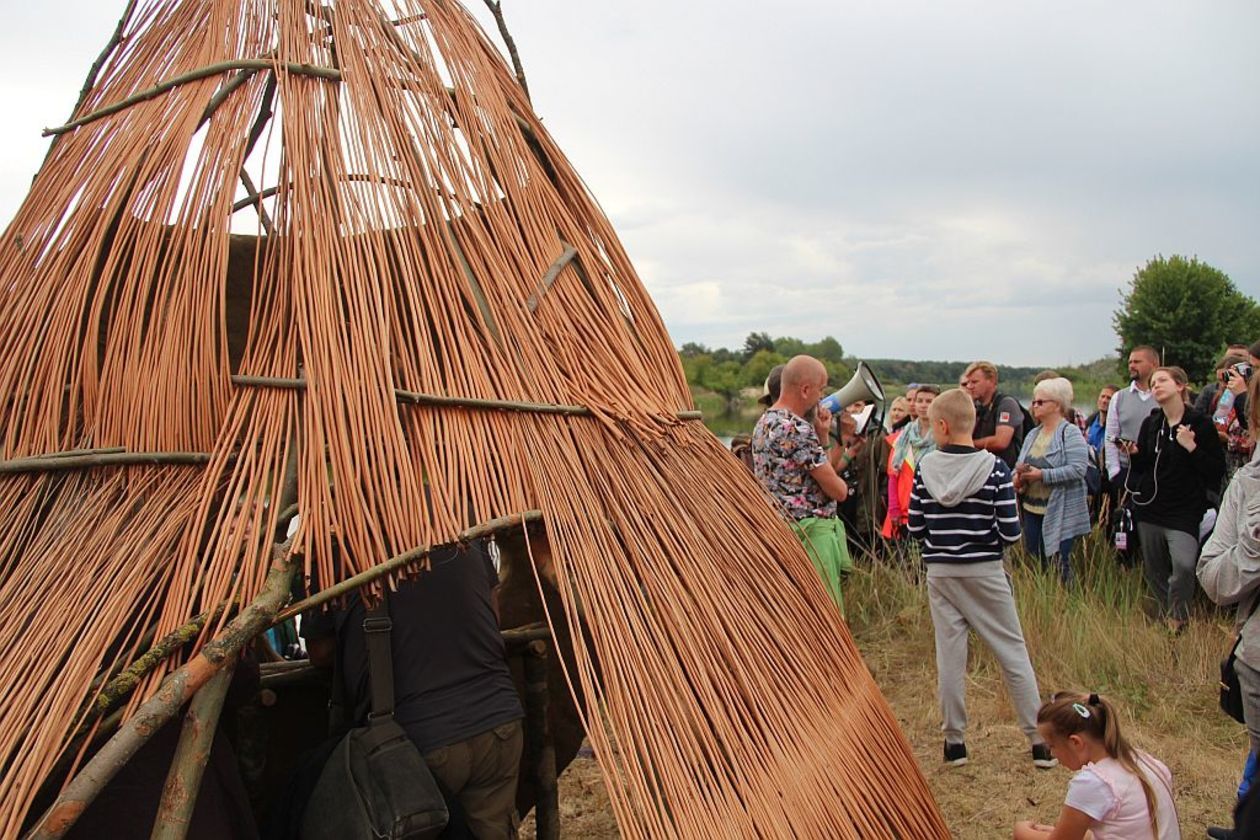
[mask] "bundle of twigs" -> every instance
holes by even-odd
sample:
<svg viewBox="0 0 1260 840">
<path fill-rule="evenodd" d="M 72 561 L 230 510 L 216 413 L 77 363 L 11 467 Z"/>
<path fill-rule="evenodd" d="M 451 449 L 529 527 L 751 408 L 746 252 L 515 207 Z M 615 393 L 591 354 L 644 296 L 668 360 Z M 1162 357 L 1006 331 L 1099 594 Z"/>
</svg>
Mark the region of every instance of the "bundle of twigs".
<svg viewBox="0 0 1260 840">
<path fill-rule="evenodd" d="M 475 23 L 453 0 L 340 0 L 330 7 L 307 0 L 150 0 L 129 11 L 116 42 L 0 243 L 0 419 L 4 462 L 26 464 L 0 477 L 0 836 L 15 836 L 38 788 L 91 717 L 101 685 L 155 639 L 205 613 L 204 644 L 261 591 L 272 559 L 282 467 L 295 454 L 301 527 L 293 547 L 316 586 L 327 586 L 419 546 L 448 541 L 471 524 L 534 508 L 542 510 L 569 619 L 581 608 L 591 634 L 574 642 L 586 721 L 625 836 L 943 836 L 947 834 L 905 741 L 803 552 L 743 469 L 690 414 L 691 400 L 669 337 L 608 222 L 532 111 L 522 88 Z M 255 213 L 261 236 L 248 268 L 248 323 L 229 286 L 230 224 L 235 212 Z M 49 463 L 70 450 L 91 450 L 69 469 Z M 156 675 L 135 696 L 152 695 Z"/>
</svg>

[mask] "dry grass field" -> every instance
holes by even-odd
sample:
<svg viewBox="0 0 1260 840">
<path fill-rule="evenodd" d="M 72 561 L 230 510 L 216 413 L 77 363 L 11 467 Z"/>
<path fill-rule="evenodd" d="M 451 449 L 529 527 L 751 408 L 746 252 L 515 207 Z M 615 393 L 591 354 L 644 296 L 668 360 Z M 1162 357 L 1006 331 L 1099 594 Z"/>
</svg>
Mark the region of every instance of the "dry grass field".
<svg viewBox="0 0 1260 840">
<path fill-rule="evenodd" d="M 1174 637 L 1145 617 L 1144 588 L 1139 572 L 1116 567 L 1106 547 L 1092 538 L 1076 556 L 1079 584 L 1071 593 L 1016 554 L 1011 567 L 1020 614 L 1043 696 L 1067 687 L 1091 690 L 1110 696 L 1125 712 L 1125 731 L 1133 742 L 1165 761 L 1173 772 L 1184 838 L 1203 838 L 1206 825 L 1226 821 L 1247 744 L 1243 730 L 1216 709 L 1217 666 L 1229 643 L 1230 620 L 1204 603 L 1185 635 Z M 997 664 L 973 638 L 968 686 L 970 763 L 957 769 L 943 766 L 936 699 L 933 637 L 925 587 L 910 571 L 880 562 L 859 562 L 860 569 L 845 583 L 851 628 L 871 670 L 901 722 L 955 837 L 970 840 L 1008 837 L 1015 819 L 1054 820 L 1070 776 L 1067 770 L 1035 771 L 1005 694 Z M 617 834 L 595 761 L 578 758 L 561 780 L 563 832 L 567 838 L 614 838 Z M 532 838 L 532 819 L 521 836 Z"/>
</svg>

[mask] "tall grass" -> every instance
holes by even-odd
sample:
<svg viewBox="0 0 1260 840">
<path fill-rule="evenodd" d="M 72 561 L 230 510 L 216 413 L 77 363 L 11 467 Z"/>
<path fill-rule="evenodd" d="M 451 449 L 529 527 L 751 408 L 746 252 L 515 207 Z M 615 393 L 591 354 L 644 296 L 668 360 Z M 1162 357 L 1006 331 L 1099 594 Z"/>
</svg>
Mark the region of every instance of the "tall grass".
<svg viewBox="0 0 1260 840">
<path fill-rule="evenodd" d="M 1217 709 L 1219 663 L 1232 641 L 1232 612 L 1219 610 L 1200 596 L 1187 631 L 1173 637 L 1159 620 L 1152 620 L 1142 570 L 1120 566 L 1104 534 L 1096 533 L 1080 541 L 1073 554 L 1075 585 L 1065 589 L 1054 570 L 1045 570 L 1019 547 L 1009 550 L 1007 561 L 1018 611 L 1042 696 L 1068 688 L 1107 694 L 1121 708 L 1126 736 L 1173 768 L 1182 825 L 1194 835 L 1206 824 L 1218 823 L 1228 815 L 1247 744 L 1244 730 Z M 878 684 L 891 702 L 926 771 L 946 817 L 959 838 L 1000 836 L 1037 801 L 1042 819 L 1053 819 L 1066 780 L 1055 775 L 1030 777 L 1016 749 L 1021 741 L 997 662 L 983 644 L 970 644 L 967 690 L 972 735 L 979 738 L 979 755 L 966 781 L 940 768 L 934 639 L 923 568 L 917 556 L 901 559 L 885 548 L 876 556 L 857 557 L 858 569 L 845 580 L 845 603 L 850 628 Z"/>
<path fill-rule="evenodd" d="M 1174 717 L 1202 717 L 1209 729 L 1220 729 L 1222 737 L 1233 738 L 1237 728 L 1216 710 L 1217 667 L 1232 639 L 1232 612 L 1222 612 L 1200 597 L 1187 632 L 1174 638 L 1160 621 L 1149 618 L 1152 610 L 1140 568 L 1126 568 L 1118 562 L 1105 534 L 1096 532 L 1077 542 L 1072 559 L 1075 582 L 1070 588 L 1062 585 L 1055 570 L 1046 570 L 1019 547 L 1009 550 L 1007 564 L 1024 633 L 1043 694 L 1059 689 L 1079 688 L 1108 694 L 1119 700 L 1131 716 L 1159 726 Z M 873 670 L 924 661 L 934 671 L 933 637 L 922 565 L 917 557 L 899 558 L 885 548 L 876 556 L 868 555 L 844 585 L 849 624 L 860 645 L 876 654 Z M 970 670 L 976 678 L 1000 680 L 1000 668 L 982 645 L 972 644 Z"/>
</svg>

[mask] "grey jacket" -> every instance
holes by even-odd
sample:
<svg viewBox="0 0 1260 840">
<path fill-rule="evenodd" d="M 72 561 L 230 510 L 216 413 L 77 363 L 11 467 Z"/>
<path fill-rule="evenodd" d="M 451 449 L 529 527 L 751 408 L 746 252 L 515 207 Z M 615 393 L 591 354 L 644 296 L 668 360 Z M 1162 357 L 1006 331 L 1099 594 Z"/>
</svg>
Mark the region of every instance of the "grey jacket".
<svg viewBox="0 0 1260 840">
<path fill-rule="evenodd" d="M 1260 613 L 1252 610 L 1260 593 L 1260 463 L 1252 462 L 1236 471 L 1224 495 L 1213 533 L 1202 550 L 1197 569 L 1198 579 L 1209 598 L 1219 605 L 1237 605 L 1236 619 L 1242 626 L 1242 640 L 1237 656 L 1254 669 L 1260 670 Z"/>
<path fill-rule="evenodd" d="M 1051 432 L 1051 442 L 1044 458 L 1051 466 L 1043 469 L 1042 481 L 1051 490 L 1043 523 L 1043 540 L 1047 554 L 1056 553 L 1062 540 L 1089 533 L 1092 528 L 1088 509 L 1085 479 L 1089 454 L 1088 444 L 1077 426 L 1065 420 Z M 1029 458 L 1032 447 L 1044 430 L 1040 427 L 1026 436 L 1017 463 L 1025 463 Z"/>
</svg>

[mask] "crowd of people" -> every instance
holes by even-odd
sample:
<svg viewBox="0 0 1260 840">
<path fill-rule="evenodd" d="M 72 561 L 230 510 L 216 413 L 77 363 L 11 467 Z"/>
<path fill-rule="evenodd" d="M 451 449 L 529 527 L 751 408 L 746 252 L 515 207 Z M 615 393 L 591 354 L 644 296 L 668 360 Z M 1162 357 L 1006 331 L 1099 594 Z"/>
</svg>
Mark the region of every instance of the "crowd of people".
<svg viewBox="0 0 1260 840">
<path fill-rule="evenodd" d="M 1097 694 L 1059 695 L 1042 705 L 1004 562 L 1006 548 L 1019 542 L 1067 587 L 1076 586 L 1072 551 L 1092 529 L 1103 529 L 1119 563 L 1142 566 L 1154 617 L 1174 636 L 1185 632 L 1198 582 L 1213 602 L 1237 606 L 1240 630 L 1236 667 L 1251 745 L 1238 794 L 1237 823 L 1251 828 L 1209 829 L 1211 838 L 1260 836 L 1260 784 L 1250 796 L 1260 754 L 1260 563 L 1260 465 L 1252 461 L 1260 418 L 1260 377 L 1250 376 L 1260 360 L 1260 343 L 1231 346 L 1218 362 L 1215 380 L 1195 396 L 1182 368 L 1164 365 L 1155 347 L 1135 346 L 1128 356 L 1129 385 L 1103 387 L 1089 416 L 1076 409 L 1073 384 L 1052 370 L 1037 376 L 1028 408 L 1000 389 L 997 367 L 983 360 L 968 365 L 955 389 L 916 382 L 887 402 L 883 428 L 861 428 L 870 412 L 859 402 L 832 415 L 821 402 L 828 379 L 819 361 L 800 355 L 770 373 L 761 402 L 767 406 L 749 442 L 747 463 L 799 538 L 840 610 L 845 611 L 841 585 L 856 552 L 889 557 L 914 568 L 926 581 L 935 638 L 945 763 L 953 766 L 967 762 L 965 688 L 968 635 L 971 630 L 995 653 L 1037 769 L 1063 764 L 1076 772 L 1055 826 L 1020 823 L 1015 838 L 1180 838 L 1167 766 L 1127 744 L 1119 731 L 1118 709 Z"/>
</svg>

